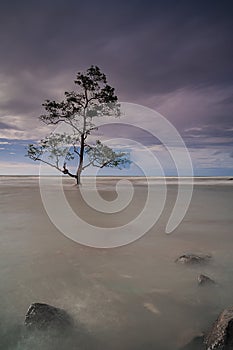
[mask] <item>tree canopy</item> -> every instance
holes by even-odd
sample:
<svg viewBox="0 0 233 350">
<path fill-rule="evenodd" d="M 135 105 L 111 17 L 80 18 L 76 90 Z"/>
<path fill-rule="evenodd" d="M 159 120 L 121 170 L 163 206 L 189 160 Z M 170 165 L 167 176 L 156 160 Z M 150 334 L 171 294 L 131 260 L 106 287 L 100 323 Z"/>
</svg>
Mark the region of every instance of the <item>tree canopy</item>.
<svg viewBox="0 0 233 350">
<path fill-rule="evenodd" d="M 102 116 L 112 116 L 119 117 L 121 112 L 119 103 L 114 88 L 108 85 L 106 76 L 100 70 L 98 66 L 91 66 L 85 73 L 78 72 L 74 82 L 78 90 L 69 92 L 65 91 L 65 98 L 61 102 L 46 100 L 43 106 L 45 110 L 44 114 L 40 116 L 40 120 L 47 125 L 56 125 L 63 122 L 71 126 L 72 134 L 60 133 L 52 133 L 36 144 L 29 144 L 27 150 L 27 155 L 31 160 L 43 162 L 55 168 L 59 171 L 76 179 L 77 184 L 80 184 L 81 174 L 83 170 L 90 166 L 102 168 L 107 167 L 116 167 L 120 169 L 130 162 L 128 154 L 123 152 L 115 151 L 97 139 L 95 142 L 88 142 L 89 135 L 98 128 L 95 124 L 95 118 Z M 68 168 L 67 163 L 77 158 L 77 167 L 74 174 Z"/>
</svg>

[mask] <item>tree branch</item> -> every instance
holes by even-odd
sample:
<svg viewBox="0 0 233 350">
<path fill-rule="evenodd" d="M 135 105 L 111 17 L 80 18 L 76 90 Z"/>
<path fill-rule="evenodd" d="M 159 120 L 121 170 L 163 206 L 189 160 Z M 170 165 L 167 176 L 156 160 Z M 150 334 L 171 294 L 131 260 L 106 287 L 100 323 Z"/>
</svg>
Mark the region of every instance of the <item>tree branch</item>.
<svg viewBox="0 0 233 350">
<path fill-rule="evenodd" d="M 62 169 L 61 170 L 58 166 L 48 162 L 38 157 L 34 158 L 30 157 L 28 157 L 35 161 L 40 161 L 56 169 L 61 172 L 63 172 Z"/>
<path fill-rule="evenodd" d="M 77 147 L 73 145 L 74 152 L 79 155 L 80 158 L 80 153 L 78 152 Z"/>
<path fill-rule="evenodd" d="M 77 178 L 76 175 L 73 174 L 69 172 L 69 171 L 66 167 L 66 163 L 64 163 L 63 168 L 63 172 L 62 170 L 63 173 L 68 175 L 73 178 Z"/>
</svg>

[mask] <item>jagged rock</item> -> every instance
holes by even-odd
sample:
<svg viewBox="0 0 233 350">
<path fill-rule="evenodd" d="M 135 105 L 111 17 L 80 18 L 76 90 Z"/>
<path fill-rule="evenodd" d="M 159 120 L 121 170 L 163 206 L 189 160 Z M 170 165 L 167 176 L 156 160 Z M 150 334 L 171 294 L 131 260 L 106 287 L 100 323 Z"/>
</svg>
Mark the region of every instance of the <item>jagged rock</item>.
<svg viewBox="0 0 233 350">
<path fill-rule="evenodd" d="M 198 277 L 198 282 L 199 286 L 211 285 L 215 284 L 215 281 L 209 277 L 205 275 L 201 274 Z"/>
<path fill-rule="evenodd" d="M 61 328 L 63 329 L 72 326 L 72 319 L 65 310 L 46 304 L 42 303 L 34 303 L 30 305 L 30 306 L 26 314 L 25 319 L 25 325 L 29 328 L 43 329 L 44 330 L 50 328 Z"/>
<path fill-rule="evenodd" d="M 211 256 L 209 255 L 205 255 L 189 254 L 186 254 L 182 255 L 174 261 L 176 262 L 184 264 L 188 264 L 192 265 L 197 264 L 204 264 L 208 262 L 210 260 Z"/>
<path fill-rule="evenodd" d="M 206 345 L 206 349 L 209 350 L 228 350 L 233 349 L 233 307 L 231 308 L 225 309 L 219 316 L 217 320 L 214 323 L 211 329 L 204 339 L 204 344 Z"/>
</svg>

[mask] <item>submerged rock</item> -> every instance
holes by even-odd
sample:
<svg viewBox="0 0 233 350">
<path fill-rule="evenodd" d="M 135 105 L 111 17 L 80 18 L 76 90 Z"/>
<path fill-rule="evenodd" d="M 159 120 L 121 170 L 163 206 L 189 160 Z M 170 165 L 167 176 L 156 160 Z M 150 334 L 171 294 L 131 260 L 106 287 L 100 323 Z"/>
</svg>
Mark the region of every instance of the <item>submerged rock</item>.
<svg viewBox="0 0 233 350">
<path fill-rule="evenodd" d="M 182 255 L 174 261 L 176 262 L 184 264 L 188 264 L 192 265 L 199 264 L 204 264 L 208 262 L 210 260 L 211 256 L 209 255 L 205 255 L 189 254 L 186 254 Z"/>
<path fill-rule="evenodd" d="M 42 303 L 34 303 L 30 305 L 30 306 L 26 314 L 25 319 L 25 325 L 29 328 L 43 329 L 44 330 L 50 328 L 60 328 L 64 329 L 72 325 L 72 319 L 65 310 L 46 304 Z"/>
<path fill-rule="evenodd" d="M 211 329 L 204 339 L 204 344 L 206 345 L 206 349 L 209 350 L 228 350 L 233 349 L 233 307 L 231 308 L 225 309 L 219 316 L 217 320 L 214 323 Z"/>
<path fill-rule="evenodd" d="M 198 285 L 200 286 L 211 285 L 216 284 L 214 280 L 207 276 L 202 274 L 201 273 L 198 277 Z"/>
<path fill-rule="evenodd" d="M 193 338 L 192 341 L 185 346 L 179 349 L 182 350 L 205 350 L 205 345 L 203 343 L 203 338 L 204 340 L 203 336 L 197 336 Z"/>
</svg>

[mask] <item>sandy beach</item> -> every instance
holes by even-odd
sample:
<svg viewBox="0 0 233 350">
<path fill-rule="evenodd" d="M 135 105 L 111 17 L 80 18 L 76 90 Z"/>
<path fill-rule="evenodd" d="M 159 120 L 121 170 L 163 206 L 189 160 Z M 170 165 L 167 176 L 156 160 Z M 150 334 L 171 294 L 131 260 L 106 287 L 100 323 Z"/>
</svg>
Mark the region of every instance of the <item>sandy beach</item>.
<svg viewBox="0 0 233 350">
<path fill-rule="evenodd" d="M 55 350 L 71 349 L 148 350 L 152 349 L 163 350 L 180 349 L 195 337 L 208 329 L 220 311 L 225 307 L 232 306 L 233 278 L 233 261 L 232 257 L 233 239 L 233 182 L 225 178 L 200 178 L 195 180 L 192 201 L 184 220 L 170 236 L 165 234 L 166 221 L 176 198 L 177 188 L 175 179 L 168 179 L 168 194 L 164 211 L 156 224 L 142 238 L 131 244 L 119 248 L 109 249 L 101 249 L 89 248 L 72 241 L 59 232 L 49 219 L 41 201 L 38 178 L 34 177 L 0 177 L 0 220 L 1 224 L 0 243 L 0 349 L 9 350 Z M 79 192 L 70 179 L 64 179 L 65 194 L 74 211 L 89 223 L 102 227 L 114 227 L 126 222 L 139 213 L 147 194 L 147 188 L 143 179 L 131 178 L 135 191 L 133 200 L 129 207 L 116 215 L 99 213 L 84 205 Z M 66 309 L 75 320 L 75 330 L 64 334 L 26 334 L 22 331 L 25 314 L 29 305 L 37 301 L 44 302 Z M 210 263 L 204 266 L 182 266 L 174 262 L 177 257 L 186 252 L 203 253 L 211 254 L 212 258 Z M 104 199 L 112 200 L 116 197 L 115 188 L 116 178 L 99 179 L 100 192 Z M 204 288 L 198 287 L 197 276 L 202 272 L 217 281 L 216 286 Z M 159 180 L 155 180 L 154 186 L 159 188 Z M 83 181 L 88 187 L 88 180 Z"/>
</svg>

